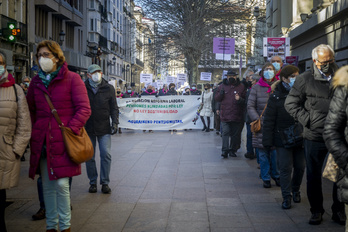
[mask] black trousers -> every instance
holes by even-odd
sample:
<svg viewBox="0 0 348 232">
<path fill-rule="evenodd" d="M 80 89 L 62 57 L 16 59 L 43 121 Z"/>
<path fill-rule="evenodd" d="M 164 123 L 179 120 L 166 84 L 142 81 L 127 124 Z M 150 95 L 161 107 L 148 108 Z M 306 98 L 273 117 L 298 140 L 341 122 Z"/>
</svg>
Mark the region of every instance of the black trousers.
<svg viewBox="0 0 348 232">
<path fill-rule="evenodd" d="M 306 160 L 307 187 L 307 195 L 311 208 L 311 213 L 324 213 L 325 211 L 323 207 L 322 181 L 322 170 L 324 161 L 328 152 L 324 142 L 320 142 L 308 140 L 304 139 L 304 144 Z M 338 201 L 337 196 L 337 186 L 334 182 L 333 187 L 333 191 L 332 198 L 333 196 L 332 212 L 335 213 L 344 210 L 344 203 Z"/>
<path fill-rule="evenodd" d="M 6 232 L 5 217 L 6 198 L 6 191 L 5 189 L 1 189 L 0 192 L 0 231 L 2 232 Z"/>
</svg>

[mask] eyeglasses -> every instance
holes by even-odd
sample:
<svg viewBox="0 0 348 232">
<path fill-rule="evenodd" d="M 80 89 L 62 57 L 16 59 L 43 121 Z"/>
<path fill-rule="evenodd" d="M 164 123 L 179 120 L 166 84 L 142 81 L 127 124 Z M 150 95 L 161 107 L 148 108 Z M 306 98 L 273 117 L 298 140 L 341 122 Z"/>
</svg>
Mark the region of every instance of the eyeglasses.
<svg viewBox="0 0 348 232">
<path fill-rule="evenodd" d="M 265 68 L 264 71 L 271 71 L 269 70 L 273 71 L 273 69 L 271 68 Z"/>
<path fill-rule="evenodd" d="M 5 65 L 5 62 L 0 61 L 0 65 Z"/>
<path fill-rule="evenodd" d="M 329 64 L 327 63 L 332 63 L 336 60 L 334 59 L 330 59 L 332 60 L 325 61 L 321 62 L 323 61 L 315 60 L 318 62 L 324 65 Z"/>
<path fill-rule="evenodd" d="M 272 63 L 276 63 L 274 62 L 279 63 L 283 62 L 278 60 L 274 60 L 272 61 L 270 62 Z"/>
<path fill-rule="evenodd" d="M 42 57 L 46 58 L 50 58 L 48 57 L 53 53 L 43 52 L 45 53 L 40 54 L 42 53 L 38 53 L 37 56 L 38 58 Z"/>
</svg>

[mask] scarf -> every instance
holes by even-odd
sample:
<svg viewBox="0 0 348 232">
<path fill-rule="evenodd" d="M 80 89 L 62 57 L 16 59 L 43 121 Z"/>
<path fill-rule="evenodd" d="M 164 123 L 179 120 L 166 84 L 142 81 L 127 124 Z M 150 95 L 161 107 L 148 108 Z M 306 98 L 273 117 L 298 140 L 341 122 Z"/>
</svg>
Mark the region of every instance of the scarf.
<svg viewBox="0 0 348 232">
<path fill-rule="evenodd" d="M 9 87 L 14 85 L 15 84 L 15 80 L 10 73 L 9 75 L 7 71 L 5 71 L 4 75 L 1 77 L 0 82 L 1 83 L 3 84 L 0 84 L 0 87 Z"/>
<path fill-rule="evenodd" d="M 57 77 L 58 74 L 62 66 L 59 66 L 54 72 L 47 74 L 43 71 L 40 68 L 40 71 L 38 73 L 39 77 L 42 81 L 46 88 L 47 88 L 52 80 L 56 77 Z"/>
<path fill-rule="evenodd" d="M 286 82 L 282 82 L 283 85 L 285 89 L 289 92 L 291 90 L 291 86 L 287 83 Z"/>
<path fill-rule="evenodd" d="M 144 91 L 150 95 L 158 93 L 155 91 L 151 92 L 151 93 L 146 90 Z"/>
<path fill-rule="evenodd" d="M 88 80 L 90 85 L 93 89 L 97 89 L 98 87 L 101 83 L 102 82 L 97 83 L 99 82 L 94 82 L 90 77 Z"/>
<path fill-rule="evenodd" d="M 271 91 L 272 90 L 270 84 L 271 84 L 273 83 L 276 78 L 273 78 L 271 83 L 269 84 L 267 84 L 269 83 L 265 81 L 264 78 L 261 77 L 257 83 L 258 84 L 261 86 L 266 87 L 268 87 L 268 89 L 267 93 L 270 93 Z"/>
</svg>

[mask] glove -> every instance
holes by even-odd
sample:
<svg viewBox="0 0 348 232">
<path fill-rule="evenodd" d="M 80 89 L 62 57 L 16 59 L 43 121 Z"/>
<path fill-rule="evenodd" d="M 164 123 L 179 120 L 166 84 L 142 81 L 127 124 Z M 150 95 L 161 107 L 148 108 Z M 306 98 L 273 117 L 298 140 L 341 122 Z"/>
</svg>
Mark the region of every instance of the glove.
<svg viewBox="0 0 348 232">
<path fill-rule="evenodd" d="M 141 98 L 141 94 L 139 94 L 138 97 Z"/>
<path fill-rule="evenodd" d="M 220 95 L 223 96 L 224 96 L 225 92 L 224 89 L 221 89 L 220 91 Z"/>
<path fill-rule="evenodd" d="M 112 123 L 111 132 L 112 135 L 116 134 L 118 130 L 118 124 L 114 123 Z"/>
<path fill-rule="evenodd" d="M 155 96 L 156 98 L 159 97 L 159 94 L 156 94 Z"/>
</svg>

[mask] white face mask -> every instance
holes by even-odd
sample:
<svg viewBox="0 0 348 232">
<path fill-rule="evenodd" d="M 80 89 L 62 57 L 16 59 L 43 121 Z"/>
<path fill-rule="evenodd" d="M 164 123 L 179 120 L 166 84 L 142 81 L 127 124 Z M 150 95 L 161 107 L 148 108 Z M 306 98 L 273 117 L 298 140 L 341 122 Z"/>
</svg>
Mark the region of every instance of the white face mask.
<svg viewBox="0 0 348 232">
<path fill-rule="evenodd" d="M 101 73 L 97 72 L 93 74 L 92 75 L 92 81 L 98 83 L 102 82 L 101 81 Z"/>
<path fill-rule="evenodd" d="M 42 70 L 46 73 L 47 73 L 51 72 L 54 66 L 54 64 L 52 60 L 54 58 L 49 58 L 41 57 L 39 61 L 40 66 Z"/>
<path fill-rule="evenodd" d="M 4 65 L 0 65 L 0 76 L 2 76 L 5 72 L 6 71 Z"/>
</svg>

